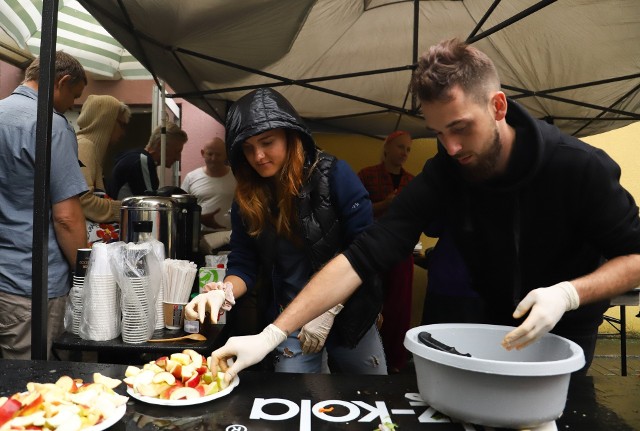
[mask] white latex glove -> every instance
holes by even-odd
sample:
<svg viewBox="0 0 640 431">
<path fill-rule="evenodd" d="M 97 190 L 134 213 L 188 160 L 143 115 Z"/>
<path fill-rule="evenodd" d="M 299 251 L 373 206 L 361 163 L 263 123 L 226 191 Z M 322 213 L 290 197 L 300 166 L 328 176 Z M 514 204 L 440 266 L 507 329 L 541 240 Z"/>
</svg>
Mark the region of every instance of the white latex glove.
<svg viewBox="0 0 640 431">
<path fill-rule="evenodd" d="M 519 319 L 529 311 L 529 315 L 522 324 L 504 337 L 502 344 L 507 350 L 515 349 L 521 349 L 529 345 L 541 337 L 553 328 L 561 318 L 565 312 L 579 308 L 579 296 L 574 286 L 570 282 L 566 281 L 549 287 L 536 289 L 528 293 L 526 297 L 519 303 L 513 314 L 514 318 Z"/>
<path fill-rule="evenodd" d="M 339 304 L 306 324 L 302 328 L 298 336 L 300 341 L 303 353 L 306 354 L 319 352 L 323 347 L 334 322 L 335 316 L 342 310 L 343 305 Z"/>
<path fill-rule="evenodd" d="M 266 355 L 272 351 L 287 338 L 287 334 L 271 323 L 260 334 L 248 336 L 231 337 L 224 346 L 214 351 L 211 355 L 213 359 L 220 361 L 225 361 L 232 357 L 237 358 L 225 373 L 225 381 L 230 382 L 242 370 L 261 361 Z"/>
<path fill-rule="evenodd" d="M 210 319 L 213 324 L 217 324 L 219 314 L 221 309 L 228 311 L 235 302 L 232 289 L 233 287 L 231 283 L 214 282 L 216 283 L 209 283 L 204 286 L 205 293 L 200 294 L 191 300 L 187 305 L 185 309 L 185 317 L 189 320 L 193 320 L 197 319 L 202 323 L 204 323 L 205 314 L 208 309 L 210 312 Z"/>
</svg>

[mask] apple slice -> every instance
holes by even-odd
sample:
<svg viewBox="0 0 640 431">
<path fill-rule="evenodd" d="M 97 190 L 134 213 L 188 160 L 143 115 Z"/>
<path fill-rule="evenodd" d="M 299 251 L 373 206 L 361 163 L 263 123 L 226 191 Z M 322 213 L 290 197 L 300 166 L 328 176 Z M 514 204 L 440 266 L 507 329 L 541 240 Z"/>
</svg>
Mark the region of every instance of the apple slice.
<svg viewBox="0 0 640 431">
<path fill-rule="evenodd" d="M 171 400 L 189 399 L 200 398 L 201 396 L 200 392 L 194 388 L 188 387 L 181 387 L 172 392 L 169 398 Z"/>
<path fill-rule="evenodd" d="M 21 401 L 23 407 L 20 411 L 19 416 L 27 416 L 32 414 L 38 410 L 40 406 L 41 406 L 43 402 L 43 398 L 41 394 L 37 392 L 29 392 L 27 396 L 23 399 Z"/>
<path fill-rule="evenodd" d="M 165 364 L 165 370 L 169 372 L 172 372 L 173 368 L 174 368 L 179 365 L 182 365 L 176 361 L 168 358 Z"/>
<path fill-rule="evenodd" d="M 184 365 L 182 366 L 181 375 L 181 379 L 184 383 L 185 382 L 193 377 L 194 375 L 199 376 L 197 372 L 196 371 L 196 367 L 192 364 L 187 364 L 189 365 Z"/>
<path fill-rule="evenodd" d="M 61 431 L 79 431 L 82 427 L 82 421 L 80 417 L 76 414 L 70 414 L 70 412 L 61 413 L 52 418 L 48 419 L 47 423 L 51 424 L 53 419 L 58 419 L 54 421 L 57 425 L 54 429 Z M 63 416 L 59 418 L 58 416 Z"/>
<path fill-rule="evenodd" d="M 133 385 L 133 389 L 136 390 L 139 385 L 146 385 L 151 384 L 155 375 L 154 371 L 148 370 L 143 370 L 141 373 L 134 377 L 133 378 L 134 380 Z"/>
<path fill-rule="evenodd" d="M 186 365 L 192 363 L 191 358 L 188 354 L 182 353 L 175 353 L 171 354 L 170 359 L 175 361 L 183 365 Z"/>
<path fill-rule="evenodd" d="M 129 376 L 131 377 L 126 377 L 123 381 L 127 386 L 131 388 L 135 385 L 136 377 L 137 376 Z"/>
<path fill-rule="evenodd" d="M 214 377 L 212 372 L 210 371 L 206 371 L 208 372 L 203 373 L 201 377 L 203 383 L 206 384 L 210 384 L 214 381 Z"/>
<path fill-rule="evenodd" d="M 142 371 L 140 368 L 133 366 L 129 365 L 125 371 L 125 377 L 130 377 L 134 376 L 138 374 Z"/>
<path fill-rule="evenodd" d="M 200 397 L 204 397 L 205 395 L 206 390 L 204 385 L 200 383 L 194 388 L 199 392 L 200 396 Z"/>
<path fill-rule="evenodd" d="M 153 383 L 160 383 L 164 382 L 170 385 L 174 385 L 176 382 L 175 376 L 172 374 L 166 371 L 165 371 L 155 375 L 152 380 Z"/>
<path fill-rule="evenodd" d="M 221 389 L 225 389 L 226 388 L 230 385 L 229 384 L 225 379 L 225 373 L 223 372 L 217 372 L 217 380 L 219 385 Z"/>
<path fill-rule="evenodd" d="M 166 370 L 164 369 L 166 368 L 162 368 L 157 365 L 153 362 L 149 362 L 143 366 L 143 370 L 150 370 L 154 372 L 154 373 L 158 373 Z"/>
<path fill-rule="evenodd" d="M 191 363 L 195 365 L 195 368 L 199 368 L 202 366 L 203 362 L 203 358 L 201 354 L 191 349 L 186 349 L 182 351 L 184 352 L 183 353 L 188 355 L 191 359 Z"/>
<path fill-rule="evenodd" d="M 171 386 L 165 382 L 160 383 L 155 383 L 136 385 L 136 389 L 141 395 L 149 397 L 157 397 L 167 389 Z"/>
<path fill-rule="evenodd" d="M 186 387 L 189 387 L 194 388 L 198 385 L 200 384 L 201 379 L 199 374 L 194 374 L 193 376 L 186 381 L 184 383 Z"/>
<path fill-rule="evenodd" d="M 167 356 L 163 356 L 155 360 L 155 364 L 161 368 L 166 369 L 166 365 L 167 361 L 169 358 Z"/>
<path fill-rule="evenodd" d="M 11 399 L 6 400 L 4 404 L 0 408 L 0 427 L 14 417 L 22 407 L 22 403 L 18 400 L 13 398 L 9 398 Z"/>
<path fill-rule="evenodd" d="M 57 380 L 55 384 L 66 392 L 73 393 L 77 392 L 78 387 L 77 386 L 76 381 L 75 381 L 70 377 L 66 375 L 62 376 Z"/>
<path fill-rule="evenodd" d="M 204 384 L 205 396 L 211 395 L 217 393 L 220 389 L 218 382 L 214 381 L 208 384 Z"/>
<path fill-rule="evenodd" d="M 174 385 L 171 386 L 164 391 L 159 395 L 159 398 L 164 399 L 170 399 L 170 395 L 177 389 L 178 389 L 184 386 L 183 385 L 181 381 L 176 381 Z"/>
<path fill-rule="evenodd" d="M 32 413 L 25 414 L 21 411 L 19 416 L 14 417 L 10 422 L 10 426 L 12 430 L 36 430 L 41 429 L 41 427 L 45 422 L 45 417 L 44 419 L 45 411 L 36 411 Z"/>
<path fill-rule="evenodd" d="M 94 383 L 100 383 L 104 385 L 109 389 L 113 389 L 120 385 L 122 382 L 121 380 L 108 377 L 96 372 L 96 373 L 93 374 Z"/>
</svg>

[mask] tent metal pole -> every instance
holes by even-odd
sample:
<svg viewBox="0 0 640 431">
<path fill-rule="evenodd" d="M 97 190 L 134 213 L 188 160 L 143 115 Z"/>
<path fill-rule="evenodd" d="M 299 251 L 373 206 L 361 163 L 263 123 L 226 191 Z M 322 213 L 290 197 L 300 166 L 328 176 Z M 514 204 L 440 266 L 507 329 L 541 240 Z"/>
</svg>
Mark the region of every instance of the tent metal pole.
<svg viewBox="0 0 640 431">
<path fill-rule="evenodd" d="M 634 74 L 600 80 L 560 87 L 545 90 L 535 91 L 536 95 L 553 93 L 571 90 L 578 89 L 611 83 L 639 78 L 640 78 L 640 73 Z M 523 94 L 511 98 L 515 99 L 527 97 L 530 97 L 530 95 Z"/>
<path fill-rule="evenodd" d="M 160 142 L 160 158 L 159 181 L 160 188 L 166 185 L 165 178 L 166 168 L 165 170 L 166 160 L 166 144 L 167 136 L 166 132 L 167 116 L 165 105 L 165 93 L 164 82 L 160 80 L 161 86 L 159 87 L 160 95 L 160 123 L 161 127 Z"/>
<path fill-rule="evenodd" d="M 497 25 L 473 37 L 470 37 L 466 42 L 470 44 L 489 36 L 494 33 L 520 20 L 557 1 L 558 0 L 543 0 L 517 14 Z"/>
<path fill-rule="evenodd" d="M 503 88 L 513 91 L 517 91 L 524 94 L 529 97 L 538 97 L 584 107 L 597 110 L 630 117 L 629 119 L 640 119 L 640 115 L 632 112 L 624 111 L 606 107 L 578 101 L 547 94 L 540 94 L 534 91 L 527 90 L 507 85 L 502 85 Z"/>
<path fill-rule="evenodd" d="M 612 104 L 611 103 L 610 108 L 617 105 L 624 100 L 640 89 L 640 84 L 637 85 L 637 86 L 632 89 L 624 95 L 618 99 Z M 587 127 L 592 124 L 595 119 L 599 119 L 606 113 L 603 111 L 596 116 L 596 118 L 592 119 L 587 122 L 573 133 L 573 135 L 577 135 L 580 132 Z"/>
<path fill-rule="evenodd" d="M 414 0 L 414 5 L 413 16 L 414 20 L 413 27 L 413 50 L 412 63 L 416 66 L 418 61 L 419 39 L 420 8 L 419 6 L 420 0 Z M 415 95 L 411 95 L 411 110 L 415 113 L 417 110 L 417 99 Z M 395 128 L 397 129 L 400 121 L 400 116 Z M 405 100 L 403 107 L 404 109 L 407 99 L 405 95 Z M 408 95 L 410 91 L 408 87 L 407 93 Z"/>
<path fill-rule="evenodd" d="M 575 121 L 587 121 L 591 122 L 596 121 L 621 121 L 634 122 L 635 120 L 627 118 L 616 117 L 612 118 L 602 118 L 601 115 L 603 114 L 599 114 L 595 117 L 583 117 L 561 116 L 556 116 L 548 117 L 554 120 Z M 574 134 L 578 132 L 577 130 Z"/>
<path fill-rule="evenodd" d="M 472 31 L 467 38 L 467 43 L 471 43 L 468 41 L 475 36 L 479 30 L 501 1 L 502 0 L 494 0 L 494 2 L 485 13 L 476 26 Z"/>
<path fill-rule="evenodd" d="M 32 256 L 32 295 L 31 340 L 31 359 L 46 360 L 48 355 L 47 348 L 48 298 L 48 256 L 50 191 L 49 187 L 50 179 L 51 150 L 53 103 L 53 83 L 55 76 L 55 49 L 57 34 L 57 24 L 58 0 L 43 1 L 42 10 L 40 64 L 40 74 L 38 84 L 38 88 L 34 184 Z"/>
<path fill-rule="evenodd" d="M 194 88 L 197 88 L 197 84 L 180 58 L 173 51 L 173 55 L 176 61 L 179 65 L 185 75 L 189 80 L 191 84 Z M 209 101 L 208 99 L 202 96 L 201 98 L 210 108 L 214 116 L 214 118 L 222 124 L 226 121 L 221 117 L 214 107 Z M 172 95 L 167 97 L 173 97 Z"/>
<path fill-rule="evenodd" d="M 365 76 L 388 73 L 400 72 L 415 69 L 415 64 L 407 65 L 388 68 L 365 71 L 319 77 L 298 79 L 295 80 L 296 83 L 308 83 L 321 82 Z M 173 98 L 181 98 L 201 95 L 205 95 L 234 92 L 239 91 L 244 91 L 267 87 L 275 87 L 293 85 L 289 82 L 274 82 L 270 83 L 257 84 L 234 87 L 227 87 L 218 89 L 204 90 L 176 93 L 167 96 Z M 224 64 L 233 68 L 242 68 L 241 64 L 232 66 Z"/>
<path fill-rule="evenodd" d="M 138 32 L 137 32 L 128 12 L 124 4 L 124 0 L 118 0 L 118 4 L 127 22 L 127 26 L 123 25 L 123 29 L 124 28 L 128 27 L 133 35 L 137 46 L 140 52 L 142 59 L 141 63 L 151 74 L 153 79 L 157 87 L 161 88 L 162 86 L 155 72 L 151 66 L 151 63 L 148 59 L 140 41 L 138 37 Z M 118 22 L 115 19 L 114 22 Z M 104 9 L 100 9 L 104 11 Z"/>
<path fill-rule="evenodd" d="M 295 80 L 259 70 L 239 65 L 220 59 L 215 58 L 207 55 L 182 48 L 175 48 L 175 51 L 190 55 L 207 60 L 214 61 L 220 64 L 240 69 L 261 76 L 269 78 L 286 83 L 290 85 L 294 85 L 344 98 L 351 100 L 384 108 L 395 112 L 404 113 L 411 113 L 408 110 L 384 103 L 345 93 L 325 88 Z"/>
</svg>

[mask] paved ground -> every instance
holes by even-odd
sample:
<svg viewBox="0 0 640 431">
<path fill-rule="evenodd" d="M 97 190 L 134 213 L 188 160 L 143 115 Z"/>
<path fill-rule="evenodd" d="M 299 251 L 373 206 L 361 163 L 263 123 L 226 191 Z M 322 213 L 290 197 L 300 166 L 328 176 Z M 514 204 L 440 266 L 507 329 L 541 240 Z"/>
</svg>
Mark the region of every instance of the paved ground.
<svg viewBox="0 0 640 431">
<path fill-rule="evenodd" d="M 618 336 L 601 336 L 598 341 L 593 363 L 589 370 L 588 375 L 621 375 L 620 340 Z M 640 376 L 640 338 L 627 338 L 627 376 Z"/>
</svg>

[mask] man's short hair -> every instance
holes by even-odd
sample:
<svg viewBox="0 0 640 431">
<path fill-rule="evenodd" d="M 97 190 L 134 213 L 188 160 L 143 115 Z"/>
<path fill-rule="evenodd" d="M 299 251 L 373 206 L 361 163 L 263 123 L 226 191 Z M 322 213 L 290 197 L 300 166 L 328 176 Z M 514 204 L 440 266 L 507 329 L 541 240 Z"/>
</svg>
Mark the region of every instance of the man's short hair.
<svg viewBox="0 0 640 431">
<path fill-rule="evenodd" d="M 130 107 L 123 102 L 122 101 L 118 112 L 118 116 L 123 115 L 125 123 L 129 123 L 132 114 L 131 111 Z"/>
<path fill-rule="evenodd" d="M 55 56 L 55 79 L 56 81 L 66 75 L 71 76 L 70 83 L 72 86 L 82 81 L 86 86 L 88 82 L 84 68 L 76 58 L 62 51 L 56 51 Z M 40 57 L 38 57 L 26 68 L 24 82 L 33 81 L 38 81 L 40 76 Z"/>
<path fill-rule="evenodd" d="M 167 122 L 166 127 L 167 142 L 169 142 L 169 138 L 173 138 L 172 142 L 175 142 L 183 144 L 188 141 L 188 134 L 183 130 L 176 124 L 172 122 Z M 152 133 L 150 137 L 147 145 L 144 149 L 149 150 L 158 151 L 160 147 L 161 141 L 161 135 L 162 127 L 158 126 Z"/>
<path fill-rule="evenodd" d="M 417 96 L 420 101 L 430 102 L 437 101 L 447 101 L 451 98 L 450 90 L 456 86 L 460 86 L 464 93 L 470 96 L 479 103 L 486 103 L 489 92 L 500 90 L 500 80 L 494 64 L 490 58 L 480 50 L 457 39 L 450 39 L 433 46 L 428 51 L 420 57 L 417 67 L 413 73 L 410 86 L 412 92 Z"/>
</svg>

